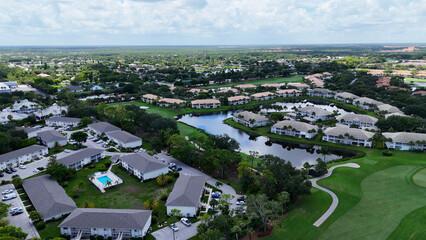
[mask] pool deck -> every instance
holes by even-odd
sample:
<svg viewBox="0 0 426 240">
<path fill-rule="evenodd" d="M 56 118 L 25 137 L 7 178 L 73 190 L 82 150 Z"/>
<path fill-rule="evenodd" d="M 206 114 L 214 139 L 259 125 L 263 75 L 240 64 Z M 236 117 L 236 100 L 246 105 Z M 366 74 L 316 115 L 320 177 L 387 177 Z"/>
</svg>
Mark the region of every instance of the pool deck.
<svg viewBox="0 0 426 240">
<path fill-rule="evenodd" d="M 105 189 L 109 187 L 115 186 L 120 184 L 123 183 L 122 179 L 121 179 L 116 175 L 112 172 L 110 171 L 111 167 L 108 171 L 104 172 L 98 172 L 91 176 L 89 179 L 102 193 L 105 193 Z M 107 186 L 107 185 L 102 183 L 98 178 L 105 177 L 109 178 L 112 182 L 111 181 L 111 185 Z"/>
</svg>

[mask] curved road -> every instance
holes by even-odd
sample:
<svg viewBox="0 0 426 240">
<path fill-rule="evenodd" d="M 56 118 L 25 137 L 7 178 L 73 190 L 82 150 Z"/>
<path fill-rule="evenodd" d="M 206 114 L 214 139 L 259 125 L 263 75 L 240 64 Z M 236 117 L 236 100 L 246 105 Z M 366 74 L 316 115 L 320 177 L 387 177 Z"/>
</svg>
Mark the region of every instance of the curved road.
<svg viewBox="0 0 426 240">
<path fill-rule="evenodd" d="M 338 199 L 335 193 L 325 188 L 318 185 L 317 181 L 328 177 L 332 174 L 333 170 L 339 167 L 345 167 L 360 168 L 359 164 L 353 163 L 347 163 L 345 164 L 337 165 L 332 167 L 328 169 L 328 173 L 320 177 L 314 178 L 310 180 L 312 182 L 312 186 L 326 192 L 331 195 L 332 199 L 332 203 L 328 210 L 313 224 L 314 226 L 319 227 L 323 222 L 327 220 L 330 215 L 334 212 L 337 207 L 338 203 Z"/>
</svg>

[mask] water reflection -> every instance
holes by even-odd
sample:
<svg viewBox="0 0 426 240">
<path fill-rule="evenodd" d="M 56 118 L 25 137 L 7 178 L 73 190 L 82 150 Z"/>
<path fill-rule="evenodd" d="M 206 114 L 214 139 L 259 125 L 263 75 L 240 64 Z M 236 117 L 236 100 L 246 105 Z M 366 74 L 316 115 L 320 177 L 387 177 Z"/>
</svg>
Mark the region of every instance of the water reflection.
<svg viewBox="0 0 426 240">
<path fill-rule="evenodd" d="M 302 167 L 303 163 L 307 162 L 314 164 L 317 158 L 322 158 L 328 161 L 341 158 L 342 154 L 332 154 L 323 156 L 322 154 L 318 152 L 321 148 L 320 147 L 306 144 L 300 144 L 289 142 L 271 140 L 266 137 L 260 136 L 251 136 L 243 131 L 232 127 L 223 123 L 223 121 L 231 116 L 232 112 L 223 112 L 221 113 L 211 114 L 207 115 L 195 116 L 189 114 L 181 117 L 179 121 L 183 122 L 187 124 L 204 130 L 208 133 L 215 135 L 220 134 L 227 134 L 231 137 L 237 140 L 240 144 L 241 151 L 248 154 L 251 151 L 257 151 L 260 155 L 271 154 L 289 161 L 296 167 Z"/>
</svg>

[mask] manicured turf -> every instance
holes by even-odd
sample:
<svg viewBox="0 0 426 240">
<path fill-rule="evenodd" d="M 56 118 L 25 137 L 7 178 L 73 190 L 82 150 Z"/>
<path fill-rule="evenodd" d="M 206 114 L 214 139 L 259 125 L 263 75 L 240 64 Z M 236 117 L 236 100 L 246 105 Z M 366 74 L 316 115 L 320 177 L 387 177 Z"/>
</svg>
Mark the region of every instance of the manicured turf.
<svg viewBox="0 0 426 240">
<path fill-rule="evenodd" d="M 58 225 L 63 221 L 61 220 L 59 221 L 57 221 L 46 223 L 46 228 L 38 231 L 41 238 L 41 239 L 45 240 L 46 239 L 50 239 L 55 237 L 59 237 L 61 233 L 60 232 L 60 228 L 59 230 Z"/>
<path fill-rule="evenodd" d="M 406 76 L 405 81 L 420 82 L 426 83 L 426 79 L 412 78 L 407 78 Z"/>
<path fill-rule="evenodd" d="M 264 79 L 255 80 L 251 80 L 239 82 L 230 83 L 218 85 L 215 85 L 203 87 L 200 88 L 209 89 L 214 89 L 224 87 L 231 87 L 236 85 L 245 84 L 249 84 L 260 85 L 266 83 L 275 83 L 302 82 L 304 75 L 293 75 L 295 76 L 285 77 L 280 77 Z"/>
<path fill-rule="evenodd" d="M 301 202 L 291 211 L 287 217 L 277 224 L 273 234 L 266 239 L 282 239 L 282 235 L 287 239 L 409 239 L 413 235 L 421 235 L 421 230 L 414 228 L 403 228 L 407 225 L 418 220 L 421 210 L 426 204 L 426 189 L 414 185 L 411 180 L 414 174 L 426 166 L 425 154 L 398 151 L 394 151 L 392 157 L 383 157 L 380 150 L 366 149 L 367 154 L 364 158 L 350 160 L 346 162 L 356 162 L 362 167 L 358 169 L 348 168 L 341 168 L 335 169 L 331 177 L 319 181 L 319 184 L 333 191 L 339 197 L 339 204 L 335 212 L 318 229 L 312 225 L 315 221 L 328 207 L 330 203 L 325 204 L 323 199 L 317 194 L 303 197 Z M 345 163 L 340 162 L 328 165 L 330 166 Z M 314 212 L 323 209 L 319 214 Z M 398 236 L 398 238 L 391 237 Z"/>
<path fill-rule="evenodd" d="M 393 232 L 388 239 L 396 240 L 403 239 L 418 240 L 422 240 L 426 239 L 426 207 L 424 207 L 414 211 L 409 214 L 400 222 L 398 226 Z"/>
<path fill-rule="evenodd" d="M 426 187 L 426 168 L 422 169 L 416 173 L 413 177 L 413 183 L 421 187 Z"/>
</svg>

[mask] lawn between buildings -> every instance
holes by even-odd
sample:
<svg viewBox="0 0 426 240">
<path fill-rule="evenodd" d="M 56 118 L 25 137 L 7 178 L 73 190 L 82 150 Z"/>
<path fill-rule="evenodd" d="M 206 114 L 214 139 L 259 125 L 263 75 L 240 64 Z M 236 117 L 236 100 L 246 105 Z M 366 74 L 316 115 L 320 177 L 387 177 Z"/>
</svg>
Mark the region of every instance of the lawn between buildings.
<svg viewBox="0 0 426 240">
<path fill-rule="evenodd" d="M 259 85 L 267 83 L 283 83 L 298 82 L 302 83 L 303 77 L 305 77 L 305 75 L 293 75 L 295 76 L 285 77 L 278 77 L 270 78 L 255 80 L 250 80 L 238 82 L 228 83 L 223 84 L 213 85 L 202 87 L 200 88 L 205 89 L 213 89 L 225 87 L 231 87 L 242 84 L 248 84 Z"/>
<path fill-rule="evenodd" d="M 282 235 L 289 239 L 403 239 L 425 239 L 426 235 L 424 229 L 426 205 L 426 189 L 413 184 L 412 179 L 415 174 L 426 167 L 425 154 L 400 151 L 393 151 L 393 156 L 389 157 L 383 156 L 381 151 L 374 149 L 366 149 L 366 156 L 357 159 L 353 159 L 345 162 L 354 162 L 360 165 L 360 169 L 342 168 L 335 169 L 330 177 L 319 181 L 318 184 L 334 192 L 339 199 L 339 204 L 335 212 L 318 228 L 312 225 L 328 208 L 331 203 L 331 197 L 327 194 L 314 188 L 311 195 L 303 197 L 284 219 L 275 223 L 274 233 L 264 239 L 282 239 Z M 334 163 L 327 165 L 330 167 L 341 163 Z"/>
<path fill-rule="evenodd" d="M 95 208 L 126 209 L 144 209 L 144 202 L 152 198 L 159 202 L 159 206 L 157 209 L 159 216 L 158 220 L 162 222 L 168 219 L 166 213 L 165 200 L 159 200 L 164 193 L 167 197 L 173 188 L 176 178 L 172 176 L 169 177 L 174 181 L 162 186 L 158 185 L 155 179 L 150 180 L 146 182 L 142 182 L 134 176 L 130 175 L 123 169 L 117 165 L 113 166 L 111 171 L 123 180 L 122 184 L 108 188 L 105 193 L 101 193 L 98 188 L 91 183 L 88 178 L 96 172 L 105 170 L 105 164 L 109 163 L 109 159 L 105 159 L 95 164 L 93 168 L 85 167 L 77 172 L 76 176 L 68 181 L 60 183 L 64 188 L 67 194 L 71 197 L 73 196 L 75 187 L 79 188 L 79 197 L 73 199 L 78 207 L 88 207 L 88 204 L 93 204 Z M 45 229 L 38 231 L 42 239 L 47 239 L 61 235 L 57 227 L 64 219 L 47 223 Z M 152 224 L 153 230 L 159 229 L 156 224 Z"/>
</svg>

